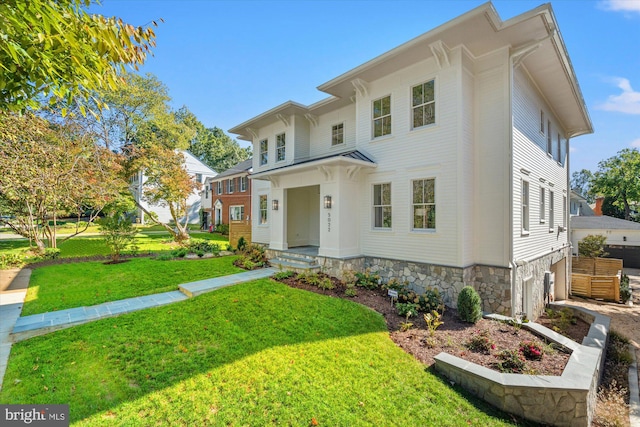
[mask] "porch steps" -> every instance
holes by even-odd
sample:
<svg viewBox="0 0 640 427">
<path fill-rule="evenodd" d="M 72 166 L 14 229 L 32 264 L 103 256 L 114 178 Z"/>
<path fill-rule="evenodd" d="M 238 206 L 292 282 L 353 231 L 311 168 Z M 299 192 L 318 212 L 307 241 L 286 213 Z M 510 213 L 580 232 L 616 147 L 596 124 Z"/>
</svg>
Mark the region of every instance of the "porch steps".
<svg viewBox="0 0 640 427">
<path fill-rule="evenodd" d="M 316 272 L 320 270 L 320 266 L 314 256 L 294 253 L 279 253 L 278 256 L 270 260 L 272 267 L 280 268 L 283 270 L 291 270 L 300 273 Z"/>
</svg>

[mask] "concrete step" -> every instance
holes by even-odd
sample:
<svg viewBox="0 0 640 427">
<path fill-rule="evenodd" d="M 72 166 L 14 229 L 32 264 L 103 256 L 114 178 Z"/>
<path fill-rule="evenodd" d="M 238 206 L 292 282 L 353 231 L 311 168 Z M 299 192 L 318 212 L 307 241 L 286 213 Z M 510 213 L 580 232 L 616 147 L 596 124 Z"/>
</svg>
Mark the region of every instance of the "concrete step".
<svg viewBox="0 0 640 427">
<path fill-rule="evenodd" d="M 302 254 L 288 253 L 280 253 L 276 259 L 277 259 L 295 264 L 306 265 L 312 266 L 317 264 L 316 257 Z"/>
<path fill-rule="evenodd" d="M 297 273 L 302 273 L 319 272 L 321 268 L 320 265 L 314 262 L 296 262 L 292 260 L 288 259 L 275 258 L 269 261 L 273 268 L 278 268 L 282 270 L 289 270 L 293 271 Z"/>
</svg>

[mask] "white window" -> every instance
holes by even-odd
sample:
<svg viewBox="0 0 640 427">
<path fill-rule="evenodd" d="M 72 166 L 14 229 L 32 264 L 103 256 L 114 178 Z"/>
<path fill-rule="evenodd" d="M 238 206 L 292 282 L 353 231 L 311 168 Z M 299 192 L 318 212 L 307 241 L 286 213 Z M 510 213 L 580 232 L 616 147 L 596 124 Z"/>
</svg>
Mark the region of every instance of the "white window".
<svg viewBox="0 0 640 427">
<path fill-rule="evenodd" d="M 546 211 L 545 201 L 546 191 L 544 187 L 540 187 L 540 194 L 539 199 L 540 197 L 540 202 L 539 217 L 540 223 L 545 223 L 545 219 Z"/>
<path fill-rule="evenodd" d="M 567 228 L 567 197 L 565 196 L 563 196 L 563 230 L 567 231 L 566 230 Z"/>
<path fill-rule="evenodd" d="M 265 139 L 260 141 L 260 165 L 266 165 L 268 162 L 268 139 Z"/>
<path fill-rule="evenodd" d="M 549 231 L 551 232 L 555 231 L 553 230 L 554 224 L 554 192 L 550 190 L 549 195 Z"/>
<path fill-rule="evenodd" d="M 260 223 L 261 224 L 266 224 L 268 219 L 267 215 L 268 211 L 267 206 L 267 195 L 260 195 L 259 198 Z"/>
<path fill-rule="evenodd" d="M 553 152 L 552 147 L 552 138 L 551 123 L 549 119 L 547 122 L 547 153 L 551 156 Z"/>
<path fill-rule="evenodd" d="M 195 178 L 196 178 L 196 182 L 201 183 L 203 182 L 203 178 L 202 174 L 198 173 L 196 173 Z"/>
<path fill-rule="evenodd" d="M 521 196 L 522 216 L 521 221 L 522 219 L 522 233 L 526 235 L 529 231 L 529 182 L 522 179 L 522 192 Z"/>
<path fill-rule="evenodd" d="M 373 101 L 373 137 L 375 138 L 391 134 L 391 114 L 390 105 L 391 95 Z"/>
<path fill-rule="evenodd" d="M 561 137 L 559 132 L 557 135 L 557 148 L 556 146 L 557 152 L 557 161 L 560 162 L 562 161 L 561 144 Z"/>
<path fill-rule="evenodd" d="M 246 176 L 242 176 L 241 178 L 240 176 L 240 191 L 242 192 L 246 192 L 247 188 L 247 178 Z"/>
<path fill-rule="evenodd" d="M 218 181 L 217 184 L 217 194 L 219 195 L 223 194 L 223 183 L 222 181 Z"/>
<path fill-rule="evenodd" d="M 344 143 L 344 125 L 345 124 L 341 123 L 332 126 L 332 134 L 331 145 L 334 146 L 339 145 Z"/>
<path fill-rule="evenodd" d="M 435 184 L 435 179 L 423 179 L 412 181 L 412 195 L 413 217 L 413 230 L 435 230 L 436 226 Z"/>
<path fill-rule="evenodd" d="M 544 111 L 541 110 L 540 113 L 540 133 L 545 134 L 545 118 Z"/>
<path fill-rule="evenodd" d="M 391 190 L 391 183 L 385 183 L 383 184 L 377 184 L 373 185 L 373 208 L 374 228 L 391 228 L 392 224 Z"/>
<path fill-rule="evenodd" d="M 205 198 L 208 199 L 209 197 L 209 188 L 207 185 L 205 188 Z"/>
<path fill-rule="evenodd" d="M 234 193 L 235 189 L 235 179 L 232 178 L 227 180 L 228 184 L 228 194 L 230 194 Z"/>
<path fill-rule="evenodd" d="M 276 162 L 284 161 L 285 159 L 286 151 L 286 147 L 285 134 L 284 133 L 276 135 Z"/>
<path fill-rule="evenodd" d="M 242 221 L 244 218 L 244 206 L 242 205 L 238 205 L 236 206 L 230 206 L 229 211 L 229 217 L 230 221 Z"/>
<path fill-rule="evenodd" d="M 412 113 L 413 117 L 412 122 L 412 128 L 417 128 L 435 123 L 435 101 L 434 80 L 430 80 L 430 81 L 423 83 L 412 88 Z"/>
</svg>

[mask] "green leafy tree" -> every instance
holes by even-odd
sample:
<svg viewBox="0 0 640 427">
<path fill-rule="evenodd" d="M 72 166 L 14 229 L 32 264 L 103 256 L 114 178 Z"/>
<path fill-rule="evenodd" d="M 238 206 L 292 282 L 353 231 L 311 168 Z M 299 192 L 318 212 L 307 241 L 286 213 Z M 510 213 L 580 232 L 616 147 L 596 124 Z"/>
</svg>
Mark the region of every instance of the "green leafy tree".
<svg viewBox="0 0 640 427">
<path fill-rule="evenodd" d="M 98 221 L 100 227 L 100 231 L 106 243 L 110 250 L 111 258 L 114 263 L 118 262 L 123 251 L 127 249 L 133 242 L 137 231 L 130 219 L 126 217 L 126 212 L 119 209 L 114 209 Z"/>
<path fill-rule="evenodd" d="M 188 150 L 195 156 L 214 170 L 218 172 L 222 172 L 252 156 L 250 147 L 242 148 L 237 141 L 228 136 L 223 130 L 217 127 L 207 128 L 198 120 L 194 114 L 185 107 L 183 107 L 176 112 L 177 120 L 185 124 L 195 131 L 195 136 L 190 142 Z"/>
<path fill-rule="evenodd" d="M 591 185 L 594 177 L 592 172 L 586 169 L 583 169 L 579 171 L 573 172 L 571 179 L 571 189 L 576 191 L 582 196 L 586 198 L 589 203 L 593 203 L 594 199 L 593 195 L 590 193 Z"/>
<path fill-rule="evenodd" d="M 615 199 L 611 198 L 613 197 L 605 196 L 601 208 L 602 214 L 608 216 L 621 219 L 624 219 L 624 210 L 614 204 Z"/>
<path fill-rule="evenodd" d="M 44 253 L 46 246 L 45 241 L 49 240 L 49 247 L 56 248 L 56 223 L 60 215 L 82 215 L 88 207 L 93 207 L 88 221 L 82 231 L 76 226 L 76 232 L 69 236 L 65 240 L 85 231 L 90 223 L 108 203 L 115 199 L 126 186 L 126 182 L 118 175 L 121 169 L 117 155 L 106 149 L 96 146 L 90 135 L 84 134 L 71 122 L 52 123 L 30 113 L 21 116 L 10 113 L 0 113 L 0 207 L 3 217 L 0 221 L 35 244 L 39 252 Z"/>
<path fill-rule="evenodd" d="M 42 96 L 49 97 L 53 103 L 61 100 L 68 105 L 75 101 L 79 102 L 81 112 L 85 113 L 85 101 L 89 99 L 93 90 L 104 88 L 116 88 L 120 82 L 119 73 L 123 73 L 127 65 L 137 69 L 155 45 L 155 34 L 151 28 L 135 27 L 117 18 L 88 13 L 84 8 L 90 6 L 91 0 L 3 0 L 0 4 L 0 111 L 24 111 L 29 108 L 39 108 L 38 98 Z M 64 107 L 61 114 L 67 113 Z"/>
<path fill-rule="evenodd" d="M 636 149 L 622 149 L 617 155 L 599 163 L 599 169 L 594 175 L 592 183 L 591 193 L 605 196 L 611 198 L 612 204 L 623 210 L 625 220 L 632 220 L 631 209 L 631 205 L 640 201 L 640 152 Z"/>
<path fill-rule="evenodd" d="M 589 235 L 585 237 L 585 238 L 578 242 L 578 247 L 579 255 L 583 257 L 591 257 L 589 258 L 602 257 L 608 255 L 604 249 L 607 237 L 603 235 Z"/>
</svg>

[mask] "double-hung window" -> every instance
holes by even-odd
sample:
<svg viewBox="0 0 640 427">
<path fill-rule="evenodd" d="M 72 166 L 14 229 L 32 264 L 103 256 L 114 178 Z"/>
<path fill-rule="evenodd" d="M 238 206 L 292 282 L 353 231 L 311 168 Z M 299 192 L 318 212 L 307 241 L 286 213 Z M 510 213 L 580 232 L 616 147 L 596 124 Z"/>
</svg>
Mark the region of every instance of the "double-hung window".
<svg viewBox="0 0 640 427">
<path fill-rule="evenodd" d="M 268 162 L 268 139 L 265 139 L 260 141 L 260 165 L 266 165 Z"/>
<path fill-rule="evenodd" d="M 563 230 L 566 231 L 567 227 L 567 197 L 565 196 L 563 196 L 563 207 L 562 211 L 563 215 Z"/>
<path fill-rule="evenodd" d="M 242 192 L 246 192 L 247 188 L 247 178 L 246 176 L 242 176 L 241 178 L 240 176 L 240 191 Z"/>
<path fill-rule="evenodd" d="M 391 134 L 391 95 L 373 101 L 373 137 L 375 138 Z"/>
<path fill-rule="evenodd" d="M 553 155 L 552 144 L 552 143 L 551 123 L 549 119 L 547 122 L 547 152 L 549 155 Z"/>
<path fill-rule="evenodd" d="M 545 188 L 541 186 L 540 189 L 540 202 L 539 217 L 540 223 L 545 223 L 546 208 L 545 199 L 546 194 L 546 190 Z"/>
<path fill-rule="evenodd" d="M 284 133 L 276 135 L 276 162 L 284 161 L 285 160 L 286 152 L 286 143 L 285 134 Z"/>
<path fill-rule="evenodd" d="M 344 143 L 344 125 L 345 124 L 341 123 L 332 126 L 332 133 L 331 146 L 334 146 L 339 145 Z"/>
<path fill-rule="evenodd" d="M 561 136 L 559 132 L 557 135 L 557 161 L 560 162 L 562 161 L 562 157 Z"/>
<path fill-rule="evenodd" d="M 242 205 L 238 205 L 236 206 L 230 206 L 229 217 L 230 221 L 239 221 L 243 220 L 244 216 L 244 206 Z"/>
<path fill-rule="evenodd" d="M 522 226 L 521 224 L 523 234 L 527 234 L 529 231 L 529 181 L 522 180 L 521 208 L 522 212 L 521 216 Z"/>
<path fill-rule="evenodd" d="M 217 181 L 217 194 L 219 195 L 223 194 L 223 182 L 221 181 Z"/>
<path fill-rule="evenodd" d="M 259 198 L 259 210 L 260 224 L 266 224 L 268 219 L 267 215 L 268 211 L 267 206 L 267 195 L 260 195 Z"/>
<path fill-rule="evenodd" d="M 234 193 L 235 189 L 235 179 L 233 178 L 229 179 L 228 180 L 228 194 L 230 194 Z"/>
<path fill-rule="evenodd" d="M 435 230 L 436 226 L 435 182 L 435 179 L 421 179 L 412 181 L 412 184 L 413 230 Z"/>
<path fill-rule="evenodd" d="M 554 231 L 554 192 L 550 190 L 549 195 L 549 216 L 548 220 L 549 224 L 549 231 L 552 232 Z"/>
<path fill-rule="evenodd" d="M 374 228 L 391 228 L 392 224 L 391 190 L 391 183 L 384 183 L 382 184 L 377 184 L 373 185 L 373 206 Z"/>
<path fill-rule="evenodd" d="M 430 81 L 423 83 L 412 88 L 412 128 L 417 128 L 435 123 L 435 101 L 434 80 L 430 80 Z"/>
</svg>

